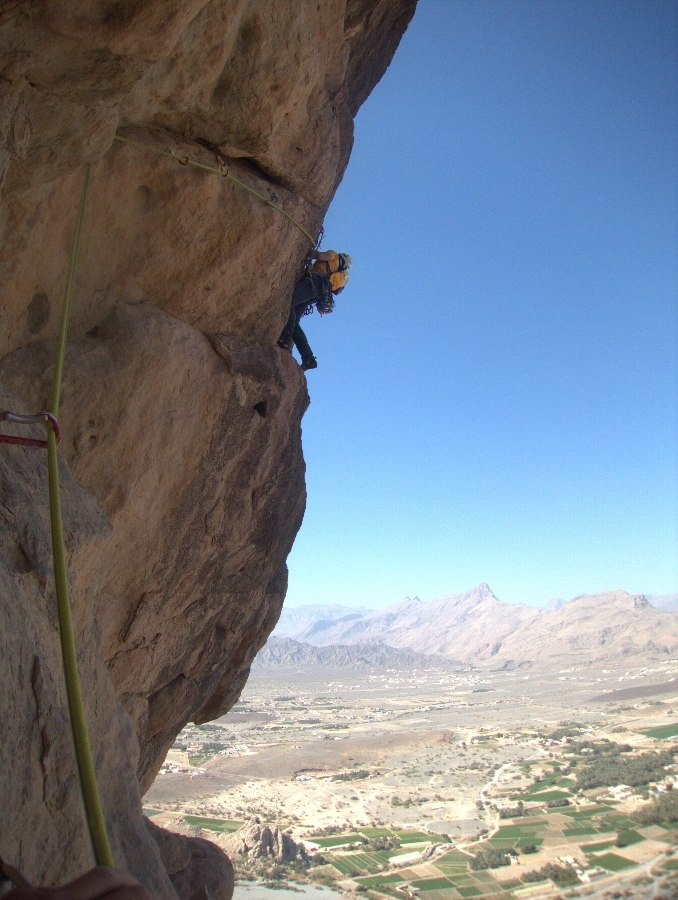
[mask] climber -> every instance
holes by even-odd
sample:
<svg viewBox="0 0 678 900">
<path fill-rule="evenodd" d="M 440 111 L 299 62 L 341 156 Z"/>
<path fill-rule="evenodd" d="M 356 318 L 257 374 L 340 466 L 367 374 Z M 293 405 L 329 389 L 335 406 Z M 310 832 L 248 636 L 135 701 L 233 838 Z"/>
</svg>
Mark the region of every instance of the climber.
<svg viewBox="0 0 678 900">
<path fill-rule="evenodd" d="M 352 264 L 351 257 L 347 254 L 330 250 L 311 254 L 312 263 L 294 287 L 289 318 L 278 341 L 279 346 L 291 352 L 293 342 L 301 356 L 301 369 L 306 370 L 317 368 L 317 362 L 312 352 L 307 339 L 299 324 L 300 317 L 312 313 L 314 304 L 321 315 L 332 312 L 334 308 L 334 296 L 342 291 L 349 279 L 349 269 Z"/>
</svg>

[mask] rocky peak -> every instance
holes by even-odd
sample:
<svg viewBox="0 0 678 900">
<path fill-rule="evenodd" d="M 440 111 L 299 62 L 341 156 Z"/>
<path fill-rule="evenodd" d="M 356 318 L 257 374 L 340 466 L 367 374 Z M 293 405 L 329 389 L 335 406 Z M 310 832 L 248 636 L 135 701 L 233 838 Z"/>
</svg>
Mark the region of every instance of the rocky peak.
<svg viewBox="0 0 678 900">
<path fill-rule="evenodd" d="M 292 837 L 277 826 L 271 826 L 262 824 L 259 818 L 255 817 L 251 822 L 241 828 L 234 834 L 221 837 L 218 842 L 230 856 L 242 856 L 246 855 L 251 859 L 258 859 L 264 857 L 270 857 L 279 862 L 291 862 L 298 859 L 303 862 L 307 862 L 309 858 L 303 845 L 294 841 Z"/>
</svg>

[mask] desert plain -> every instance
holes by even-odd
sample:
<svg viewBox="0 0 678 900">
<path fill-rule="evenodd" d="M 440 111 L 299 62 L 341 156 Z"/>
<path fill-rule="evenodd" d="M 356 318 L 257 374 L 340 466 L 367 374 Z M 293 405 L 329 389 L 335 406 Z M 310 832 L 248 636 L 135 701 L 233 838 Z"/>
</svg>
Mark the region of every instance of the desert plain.
<svg viewBox="0 0 678 900">
<path fill-rule="evenodd" d="M 647 822 L 636 814 L 672 791 L 676 773 L 673 754 L 678 724 L 678 658 L 659 662 L 562 668 L 480 670 L 465 665 L 405 671 L 330 669 L 275 666 L 255 668 L 239 702 L 229 714 L 211 724 L 185 727 L 145 799 L 145 812 L 164 827 L 221 841 L 255 819 L 283 830 L 304 846 L 312 864 L 277 871 L 275 878 L 285 886 L 309 880 L 378 897 L 422 896 L 424 900 L 453 900 L 460 897 L 522 897 L 563 893 L 650 897 L 678 897 L 675 881 L 678 824 Z"/>
</svg>

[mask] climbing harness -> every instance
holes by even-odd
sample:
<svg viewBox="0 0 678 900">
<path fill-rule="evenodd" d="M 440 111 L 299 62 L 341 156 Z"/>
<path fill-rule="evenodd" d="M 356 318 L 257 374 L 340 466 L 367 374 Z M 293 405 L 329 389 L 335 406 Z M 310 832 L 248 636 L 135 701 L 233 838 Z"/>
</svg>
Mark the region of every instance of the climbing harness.
<svg viewBox="0 0 678 900">
<path fill-rule="evenodd" d="M 252 195 L 256 197 L 270 207 L 280 213 L 288 219 L 309 239 L 316 249 L 320 242 L 321 236 L 317 240 L 292 216 L 276 203 L 247 185 L 231 174 L 225 166 L 218 168 L 206 165 L 193 160 L 186 156 L 177 156 L 173 151 L 169 151 L 116 134 L 113 139 L 132 145 L 138 146 L 160 155 L 173 159 L 183 165 L 188 165 L 220 175 L 230 180 Z"/>
<path fill-rule="evenodd" d="M 87 164 L 76 223 L 75 236 L 69 266 L 56 355 L 53 385 L 49 410 L 32 417 L 3 411 L 0 420 L 20 425 L 45 424 L 47 441 L 10 435 L 0 435 L 0 442 L 47 448 L 48 485 L 54 573 L 62 659 L 73 741 L 84 807 L 92 845 L 97 865 L 115 866 L 109 843 L 95 773 L 85 717 L 77 659 L 70 602 L 60 496 L 57 447 L 61 439 L 61 429 L 58 418 L 71 301 L 91 168 Z"/>
</svg>

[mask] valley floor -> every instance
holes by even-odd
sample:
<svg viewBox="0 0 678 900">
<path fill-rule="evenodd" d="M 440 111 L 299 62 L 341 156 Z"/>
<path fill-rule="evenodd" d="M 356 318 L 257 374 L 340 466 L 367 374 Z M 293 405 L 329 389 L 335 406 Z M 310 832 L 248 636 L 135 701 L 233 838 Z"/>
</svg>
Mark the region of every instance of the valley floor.
<svg viewBox="0 0 678 900">
<path fill-rule="evenodd" d="M 145 800 L 147 814 L 164 827 L 214 838 L 232 832 L 255 816 L 305 842 L 314 862 L 309 869 L 277 867 L 276 880 L 308 880 L 383 897 L 422 896 L 422 900 L 457 900 L 461 897 L 517 897 L 576 891 L 595 894 L 630 886 L 634 896 L 678 897 L 678 858 L 674 857 L 678 818 L 647 824 L 637 812 L 653 797 L 667 795 L 675 776 L 672 738 L 678 735 L 678 685 L 657 691 L 678 673 L 678 659 L 641 668 L 479 672 L 468 667 L 453 671 L 378 672 L 257 670 L 233 711 L 215 723 L 185 728 Z M 239 875 L 247 876 L 247 866 L 238 864 Z"/>
</svg>

